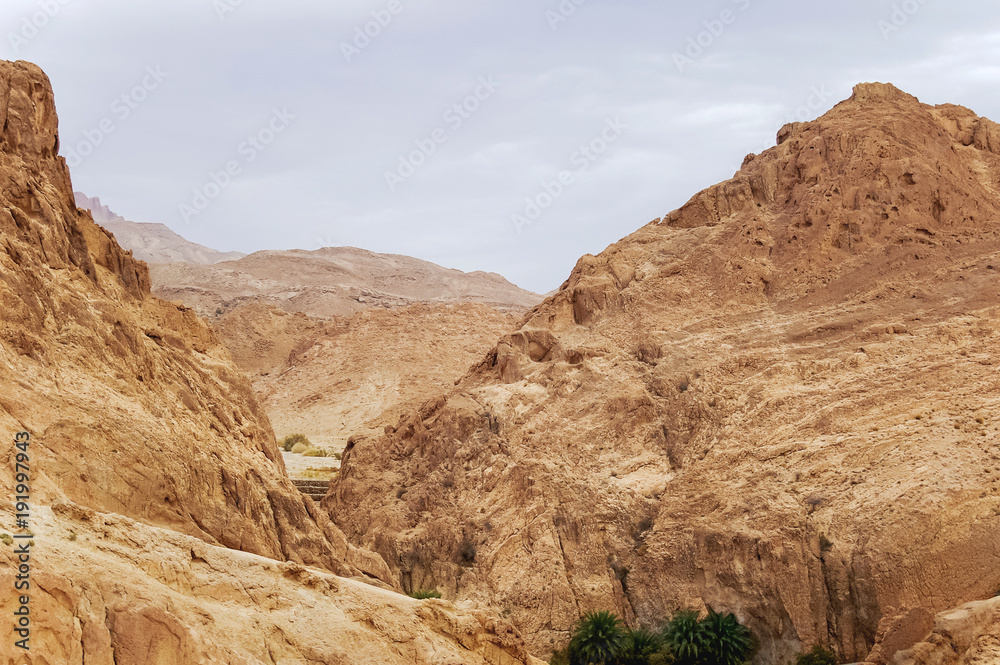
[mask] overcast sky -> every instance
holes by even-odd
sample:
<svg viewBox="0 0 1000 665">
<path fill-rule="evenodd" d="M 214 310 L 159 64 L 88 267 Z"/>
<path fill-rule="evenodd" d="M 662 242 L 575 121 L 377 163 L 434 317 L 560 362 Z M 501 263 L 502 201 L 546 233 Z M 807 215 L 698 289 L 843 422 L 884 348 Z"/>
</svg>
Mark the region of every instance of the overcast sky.
<svg viewBox="0 0 1000 665">
<path fill-rule="evenodd" d="M 597 252 L 738 170 L 745 155 L 772 146 L 779 126 L 792 119 L 812 119 L 847 97 L 857 81 L 890 81 L 928 103 L 958 103 L 1000 120 L 1000 5 L 962 0 L 852 0 L 833 2 L 730 0 L 690 2 L 583 0 L 143 0 L 3 0 L 4 58 L 29 60 L 41 65 L 53 81 L 60 118 L 62 154 L 69 159 L 75 188 L 102 200 L 127 219 L 165 223 L 183 236 L 218 249 L 243 251 L 347 245 L 420 257 L 452 268 L 497 271 L 519 285 L 543 293 L 560 286 L 581 254 Z"/>
</svg>

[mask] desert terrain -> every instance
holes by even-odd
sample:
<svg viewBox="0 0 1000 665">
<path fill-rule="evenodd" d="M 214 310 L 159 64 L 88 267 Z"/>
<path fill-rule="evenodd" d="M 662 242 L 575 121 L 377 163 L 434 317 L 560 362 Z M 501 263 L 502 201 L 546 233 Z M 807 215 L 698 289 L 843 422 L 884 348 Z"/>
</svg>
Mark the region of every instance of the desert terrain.
<svg viewBox="0 0 1000 665">
<path fill-rule="evenodd" d="M 961 106 L 924 104 L 890 84 L 864 83 L 822 118 L 783 126 L 772 149 L 747 156 L 737 174 L 578 264 L 558 291 L 543 299 L 491 273 L 454 271 L 416 259 L 349 248 L 257 252 L 244 257 L 192 244 L 168 229 L 124 221 L 97 200 L 75 195 L 59 141 L 53 89 L 44 73 L 32 64 L 0 62 L 0 233 L 0 292 L 5 312 L 0 336 L 0 423 L 31 436 L 32 642 L 31 654 L 3 655 L 0 663 L 355 663 L 537 664 L 565 646 L 581 615 L 592 610 L 612 610 L 630 626 L 655 626 L 678 610 L 731 612 L 757 636 L 754 664 L 785 664 L 814 645 L 830 646 L 839 661 L 907 665 L 988 665 L 1000 654 L 1000 357 L 1000 125 Z M 279 440 L 296 431 L 343 458 L 320 498 L 294 481 Z M 0 586 L 13 587 L 20 562 L 7 544 L 0 548 Z M 14 447 L 1 452 L 3 486 L 16 487 Z M 7 491 L 0 500 L 3 531 L 20 510 Z M 0 609 L 11 617 L 20 600 L 4 593 Z M 436 590 L 443 599 L 410 599 L 417 590 Z M 3 622 L 0 639 L 14 643 L 14 624 Z"/>
</svg>

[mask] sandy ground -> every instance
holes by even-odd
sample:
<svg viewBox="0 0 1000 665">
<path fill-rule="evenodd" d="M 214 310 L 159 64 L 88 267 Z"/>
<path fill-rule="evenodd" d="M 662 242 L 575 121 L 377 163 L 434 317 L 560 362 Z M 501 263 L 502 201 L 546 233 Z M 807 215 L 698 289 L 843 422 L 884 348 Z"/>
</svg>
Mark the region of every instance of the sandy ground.
<svg viewBox="0 0 1000 665">
<path fill-rule="evenodd" d="M 333 471 L 340 468 L 340 462 L 332 457 L 308 457 L 298 454 L 282 451 L 284 462 L 290 478 L 301 478 L 312 477 L 306 472 L 311 469 L 329 469 Z"/>
</svg>

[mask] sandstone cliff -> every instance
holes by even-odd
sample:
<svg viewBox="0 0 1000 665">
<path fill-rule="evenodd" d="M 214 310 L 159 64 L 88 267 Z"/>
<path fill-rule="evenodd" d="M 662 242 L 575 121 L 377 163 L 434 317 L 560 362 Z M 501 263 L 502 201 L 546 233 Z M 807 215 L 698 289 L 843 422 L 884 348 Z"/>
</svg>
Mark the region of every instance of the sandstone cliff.
<svg viewBox="0 0 1000 665">
<path fill-rule="evenodd" d="M 0 421 L 8 432 L 27 430 L 37 438 L 35 500 L 50 501 L 63 497 L 95 509 L 112 511 L 264 556 L 302 560 L 337 570 L 348 549 L 341 533 L 306 503 L 285 478 L 269 422 L 223 346 L 194 312 L 151 297 L 147 267 L 122 250 L 110 235 L 75 207 L 66 164 L 58 156 L 57 121 L 49 81 L 36 66 L 21 62 L 4 64 L 0 73 L 0 119 L 4 128 L 0 143 L 0 230 L 3 246 L 0 255 L 0 295 L 4 312 L 0 334 Z M 4 464 L 4 474 L 12 473 L 12 464 Z"/>
<path fill-rule="evenodd" d="M 512 665 L 533 662 L 514 628 L 494 615 L 462 612 L 445 602 L 418 603 L 389 590 L 397 581 L 380 557 L 352 546 L 314 503 L 296 491 L 285 474 L 269 422 L 217 336 L 191 310 L 152 298 L 147 269 L 75 205 L 65 161 L 60 157 L 55 108 L 48 78 L 33 64 L 0 62 L 0 301 L 0 427 L 8 444 L 0 449 L 0 522 L 6 532 L 14 521 L 14 432 L 30 432 L 32 558 L 30 579 L 31 651 L 14 649 L 14 622 L 0 622 L 3 665 L 100 663 L 126 665 L 189 663 L 432 663 Z M 11 591 L 20 561 L 3 532 L 0 550 L 0 611 L 9 618 L 20 601 Z"/>
<path fill-rule="evenodd" d="M 939 613 L 932 621 L 933 630 L 915 645 L 897 651 L 892 661 L 896 665 L 994 665 L 1000 662 L 1000 596 L 986 601 L 971 602 L 958 608 Z M 869 662 L 884 662 L 877 657 L 886 656 L 886 651 L 880 648 L 881 644 L 877 643 Z M 892 633 L 886 633 L 887 642 L 892 640 Z"/>
<path fill-rule="evenodd" d="M 206 544 L 199 540 L 115 515 L 97 513 L 67 502 L 39 509 L 35 516 L 36 552 L 44 563 L 32 573 L 30 653 L 14 648 L 6 619 L 0 626 L 0 665 L 230 665 L 234 664 L 329 665 L 375 664 L 396 665 L 541 665 L 529 656 L 511 624 L 493 614 L 463 611 L 442 600 L 420 601 L 322 571 Z M 15 573 L 10 547 L 0 547 L 0 584 L 5 590 L 13 588 Z M 10 618 L 17 607 L 14 594 L 0 595 L 0 612 Z M 0 516 L 7 520 L 13 511 L 5 495 L 0 501 Z"/>
<path fill-rule="evenodd" d="M 739 173 L 595 256 L 584 256 L 560 291 L 539 306 L 451 391 L 429 401 L 382 436 L 354 440 L 323 504 L 353 542 L 377 550 L 407 587 L 438 586 L 454 597 L 506 609 L 539 655 L 564 643 L 574 620 L 586 609 L 610 608 L 635 623 L 653 622 L 684 606 L 734 612 L 762 638 L 761 662 L 780 662 L 814 643 L 830 643 L 844 661 L 864 658 L 875 642 L 880 622 L 889 612 L 927 616 L 1000 589 L 1000 385 L 996 370 L 1000 345 L 1000 127 L 962 107 L 925 105 L 888 84 L 863 84 L 847 100 L 814 122 L 783 127 L 776 147 L 747 159 Z"/>
</svg>

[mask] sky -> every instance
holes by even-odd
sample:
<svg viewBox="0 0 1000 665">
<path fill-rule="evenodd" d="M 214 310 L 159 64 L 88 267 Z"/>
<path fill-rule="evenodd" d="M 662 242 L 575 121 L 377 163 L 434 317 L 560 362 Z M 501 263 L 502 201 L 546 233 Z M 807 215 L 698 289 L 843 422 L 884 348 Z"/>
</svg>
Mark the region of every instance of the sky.
<svg viewBox="0 0 1000 665">
<path fill-rule="evenodd" d="M 889 81 L 928 103 L 957 103 L 1000 121 L 1000 5 L 967 0 L 844 0 L 835 3 L 780 0 L 715 0 L 696 2 L 569 0 L 143 0 L 4 0 L 0 13 L 3 59 L 37 62 L 53 81 L 60 122 L 61 152 L 70 165 L 74 186 L 130 220 L 163 223 L 190 240 L 225 251 L 352 246 L 419 257 L 451 268 L 497 272 L 520 286 L 543 294 L 560 286 L 581 255 L 595 253 L 683 204 L 698 191 L 733 176 L 746 155 L 773 147 L 777 130 L 788 121 L 814 119 L 848 96 L 858 81 Z"/>
</svg>

